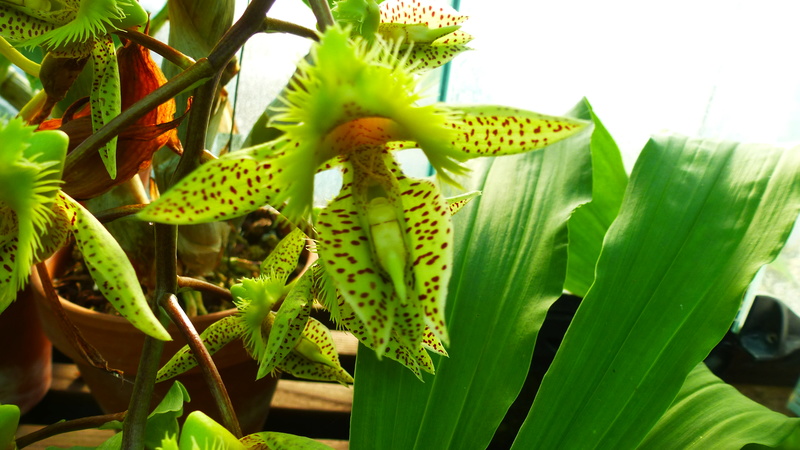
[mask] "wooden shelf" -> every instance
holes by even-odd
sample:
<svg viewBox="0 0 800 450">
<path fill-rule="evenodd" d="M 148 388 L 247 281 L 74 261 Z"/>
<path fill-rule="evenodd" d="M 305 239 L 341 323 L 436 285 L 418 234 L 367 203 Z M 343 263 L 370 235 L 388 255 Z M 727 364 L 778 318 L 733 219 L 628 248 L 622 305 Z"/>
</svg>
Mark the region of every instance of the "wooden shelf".
<svg viewBox="0 0 800 450">
<path fill-rule="evenodd" d="M 279 381 L 271 405 L 269 417 L 263 427 L 264 431 L 276 431 L 301 435 L 316 439 L 336 449 L 348 449 L 349 423 L 354 389 L 334 383 L 306 381 L 287 378 Z M 22 436 L 57 420 L 103 414 L 82 379 L 77 367 L 70 363 L 54 363 L 52 385 L 47 395 L 35 409 L 23 417 L 17 435 Z M 76 446 L 97 446 L 114 433 L 108 430 L 85 430 L 56 436 L 26 448 L 43 449 L 49 446 L 65 447 Z M 343 367 L 353 374 L 357 341 L 352 335 L 339 331 L 332 331 Z"/>
</svg>

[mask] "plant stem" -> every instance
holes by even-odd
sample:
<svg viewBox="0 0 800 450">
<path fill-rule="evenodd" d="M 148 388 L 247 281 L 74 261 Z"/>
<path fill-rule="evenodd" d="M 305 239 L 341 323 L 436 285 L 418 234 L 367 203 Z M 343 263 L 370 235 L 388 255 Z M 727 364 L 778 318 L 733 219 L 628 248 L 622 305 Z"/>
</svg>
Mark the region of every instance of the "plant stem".
<svg viewBox="0 0 800 450">
<path fill-rule="evenodd" d="M 193 325 L 180 306 L 175 295 L 164 296 L 161 304 L 171 319 L 177 326 L 195 357 L 212 394 L 220 410 L 224 426 L 238 438 L 242 438 L 242 432 L 229 396 L 211 356 Z"/>
<path fill-rule="evenodd" d="M 184 151 L 172 177 L 170 184 L 174 184 L 187 175 L 200 165 L 200 160 L 205 149 L 205 139 L 216 94 L 216 88 L 220 75 L 219 71 L 214 78 L 196 89 L 187 124 L 187 130 L 192 130 L 187 135 L 183 146 Z"/>
<path fill-rule="evenodd" d="M 229 301 L 233 301 L 233 297 L 229 290 L 217 286 L 208 282 L 190 277 L 178 276 L 178 286 L 181 288 L 186 288 L 211 294 Z"/>
<path fill-rule="evenodd" d="M 164 345 L 162 341 L 146 336 L 128 410 L 128 414 L 123 424 L 123 449 L 143 449 L 146 421 L 150 407 L 150 400 L 153 394 L 156 375 Z M 155 223 L 155 244 L 156 284 L 155 292 L 150 307 L 155 311 L 159 311 L 157 299 L 163 298 L 173 294 L 177 289 L 177 227 Z"/>
<path fill-rule="evenodd" d="M 16 439 L 16 445 L 20 449 L 40 441 L 59 434 L 88 429 L 96 428 L 104 424 L 115 420 L 120 421 L 125 418 L 126 412 L 93 416 L 60 422 L 47 426 Z"/>
<path fill-rule="evenodd" d="M 196 62 L 194 59 L 184 54 L 165 43 L 146 34 L 133 30 L 123 30 L 115 30 L 114 34 L 123 37 L 157 53 L 183 70 L 187 69 Z"/>
<path fill-rule="evenodd" d="M 108 363 L 99 352 L 89 343 L 85 339 L 78 328 L 74 324 L 67 316 L 63 309 L 58 295 L 53 286 L 51 278 L 45 263 L 39 263 L 35 265 L 47 302 L 47 307 L 55 316 L 59 326 L 71 344 L 81 355 L 85 361 L 95 367 L 108 372 L 118 377 L 122 376 L 123 372 L 109 367 Z"/>
<path fill-rule="evenodd" d="M 247 7 L 240 18 L 223 36 L 209 54 L 208 59 L 214 67 L 221 71 L 227 64 L 251 36 L 259 32 L 263 31 L 263 25 L 265 16 L 276 0 L 253 0 Z"/>
<path fill-rule="evenodd" d="M 107 223 L 125 217 L 136 214 L 144 209 L 148 205 L 144 204 L 137 204 L 135 205 L 125 205 L 105 210 L 98 213 L 94 214 L 95 218 L 102 223 Z"/>
<path fill-rule="evenodd" d="M 327 0 L 309 0 L 310 7 L 316 18 L 319 29 L 324 32 L 327 27 L 334 25 L 335 22 L 329 5 Z"/>
<path fill-rule="evenodd" d="M 264 21 L 264 32 L 277 32 L 290 34 L 318 41 L 319 37 L 318 32 L 294 23 L 268 17 Z"/>
<path fill-rule="evenodd" d="M 12 63 L 21 69 L 27 74 L 38 78 L 41 65 L 27 58 L 2 37 L 0 37 L 0 53 L 8 59 Z"/>
</svg>

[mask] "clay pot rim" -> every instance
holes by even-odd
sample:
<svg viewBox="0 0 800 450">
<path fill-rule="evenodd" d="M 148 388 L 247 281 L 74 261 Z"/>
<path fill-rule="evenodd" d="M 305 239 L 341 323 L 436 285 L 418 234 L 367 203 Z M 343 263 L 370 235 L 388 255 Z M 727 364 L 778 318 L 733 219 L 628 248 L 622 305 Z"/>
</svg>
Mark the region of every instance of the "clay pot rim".
<svg viewBox="0 0 800 450">
<path fill-rule="evenodd" d="M 116 314 L 106 313 L 87 308 L 77 304 L 59 295 L 59 300 L 63 308 L 67 311 L 88 317 L 94 320 L 100 320 L 120 324 L 120 326 L 134 326 L 125 318 Z M 207 314 L 190 317 L 190 319 L 194 324 L 209 322 L 213 322 L 236 313 L 238 308 L 232 308 Z M 170 322 L 166 329 L 170 332 L 177 332 L 178 330 L 174 324 Z"/>
</svg>

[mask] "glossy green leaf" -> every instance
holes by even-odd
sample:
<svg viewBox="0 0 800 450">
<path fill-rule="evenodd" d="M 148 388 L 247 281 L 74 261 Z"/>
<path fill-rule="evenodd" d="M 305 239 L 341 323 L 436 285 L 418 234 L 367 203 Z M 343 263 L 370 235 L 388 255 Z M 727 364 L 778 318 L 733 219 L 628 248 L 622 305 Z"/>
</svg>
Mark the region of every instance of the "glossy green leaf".
<svg viewBox="0 0 800 450">
<path fill-rule="evenodd" d="M 580 297 L 584 297 L 594 279 L 595 265 L 599 256 L 605 234 L 618 213 L 627 183 L 627 177 L 620 152 L 612 137 L 595 114 L 588 100 L 584 99 L 568 115 L 579 119 L 590 120 L 594 123 L 591 146 L 592 150 L 593 182 L 592 201 L 576 210 L 569 222 L 569 234 L 570 238 L 568 267 L 565 289 Z"/>
<path fill-rule="evenodd" d="M 689 372 L 708 354 L 730 327 L 746 288 L 759 268 L 776 257 L 800 212 L 800 148 L 785 150 L 767 146 L 669 136 L 653 138 L 644 149 L 634 169 L 619 215 L 609 230 L 597 265 L 595 282 L 584 299 L 539 390 L 531 410 L 515 442 L 515 449 L 632 448 L 638 444 L 672 403 Z"/>
<path fill-rule="evenodd" d="M 754 444 L 771 448 L 792 449 L 800 448 L 800 419 L 787 417 L 749 399 L 734 388 L 713 375 L 704 364 L 699 364 L 690 373 L 673 403 L 638 448 L 657 450 L 703 450 L 711 448 L 724 448 L 737 449 L 749 444 Z"/>
<path fill-rule="evenodd" d="M 187 417 L 180 435 L 179 444 L 180 450 L 211 449 L 244 450 L 246 447 L 229 431 L 223 426 L 209 417 L 201 411 L 192 411 Z"/>
<path fill-rule="evenodd" d="M 577 206 L 589 200 L 591 189 L 590 126 L 572 137 L 537 152 L 475 162 L 470 182 L 464 182 L 465 188 L 484 192 L 454 217 L 455 255 L 446 312 L 450 335 L 449 358 L 435 357 L 436 377 L 424 376 L 423 384 L 407 370 L 391 361 L 378 361 L 372 352 L 360 346 L 357 362 L 351 433 L 351 449 L 412 449 L 485 448 L 510 405 L 518 395 L 527 373 L 537 333 L 549 307 L 561 294 L 567 263 L 567 219 Z"/>
<path fill-rule="evenodd" d="M 15 434 L 19 422 L 20 414 L 19 408 L 15 405 L 0 405 L 0 449 L 15 448 L 14 442 L 15 438 Z"/>
</svg>

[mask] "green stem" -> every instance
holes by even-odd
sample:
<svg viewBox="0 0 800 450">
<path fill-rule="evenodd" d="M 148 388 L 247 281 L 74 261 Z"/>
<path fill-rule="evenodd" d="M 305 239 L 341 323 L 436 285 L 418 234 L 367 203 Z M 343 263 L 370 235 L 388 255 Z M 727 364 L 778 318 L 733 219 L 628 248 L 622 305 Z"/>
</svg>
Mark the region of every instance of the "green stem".
<svg viewBox="0 0 800 450">
<path fill-rule="evenodd" d="M 123 30 L 115 30 L 114 34 L 123 37 L 157 53 L 183 70 L 187 69 L 196 62 L 194 59 L 184 54 L 165 43 L 146 34 L 133 30 Z"/>
<path fill-rule="evenodd" d="M 47 426 L 16 439 L 16 445 L 20 449 L 45 439 L 61 434 L 82 430 L 97 428 L 108 422 L 115 421 L 120 421 L 125 418 L 126 412 L 86 417 L 72 420 L 58 422 L 54 424 Z"/>
<path fill-rule="evenodd" d="M 144 209 L 148 205 L 144 204 L 137 204 L 133 205 L 125 205 L 104 210 L 94 214 L 95 218 L 102 223 L 107 223 L 125 217 L 136 214 Z"/>
<path fill-rule="evenodd" d="M 209 389 L 219 408 L 223 421 L 223 425 L 238 438 L 242 438 L 242 432 L 229 396 L 211 355 L 188 317 L 181 308 L 175 295 L 163 297 L 162 305 L 172 321 L 176 324 L 196 359 Z"/>
<path fill-rule="evenodd" d="M 151 17 L 150 22 L 149 33 L 152 35 L 156 35 L 158 32 L 169 19 L 168 2 L 165 2 L 164 7 L 157 13 Z"/>
<path fill-rule="evenodd" d="M 318 41 L 319 37 L 318 32 L 294 23 L 268 17 L 264 21 L 264 31 L 268 33 L 273 32 L 286 33 Z"/>
<path fill-rule="evenodd" d="M 211 114 L 214 104 L 217 84 L 220 76 L 220 71 L 212 80 L 202 85 L 196 89 L 191 109 L 188 118 L 187 129 L 193 132 L 188 132 L 184 144 L 184 152 L 172 177 L 171 184 L 176 183 L 199 166 L 205 147 L 206 130 L 208 129 Z"/>
<path fill-rule="evenodd" d="M 146 420 L 150 410 L 150 400 L 153 394 L 156 376 L 164 344 L 162 341 L 146 336 L 128 410 L 128 415 L 123 423 L 123 437 L 122 448 L 128 450 L 144 449 Z M 168 297 L 177 291 L 177 226 L 155 223 L 155 241 L 156 287 L 151 306 L 154 311 L 158 311 L 158 299 Z"/>
<path fill-rule="evenodd" d="M 211 294 L 218 297 L 233 302 L 233 297 L 229 290 L 220 287 L 202 280 L 188 277 L 178 276 L 178 286 L 182 288 L 186 288 Z"/>
<path fill-rule="evenodd" d="M 39 73 L 41 66 L 23 55 L 7 41 L 4 38 L 0 37 L 0 53 L 8 59 L 12 63 L 21 69 L 26 73 L 34 77 L 39 77 Z"/>
<path fill-rule="evenodd" d="M 308 0 L 313 13 L 315 15 L 319 29 L 324 32 L 327 27 L 334 25 L 335 22 L 329 5 L 327 0 Z"/>
<path fill-rule="evenodd" d="M 131 106 L 90 136 L 75 148 L 73 158 L 78 159 L 82 158 L 86 153 L 95 152 L 123 130 L 134 123 L 140 118 L 153 109 L 196 84 L 214 76 L 215 70 L 207 59 L 201 59 L 193 65 Z"/>
</svg>

